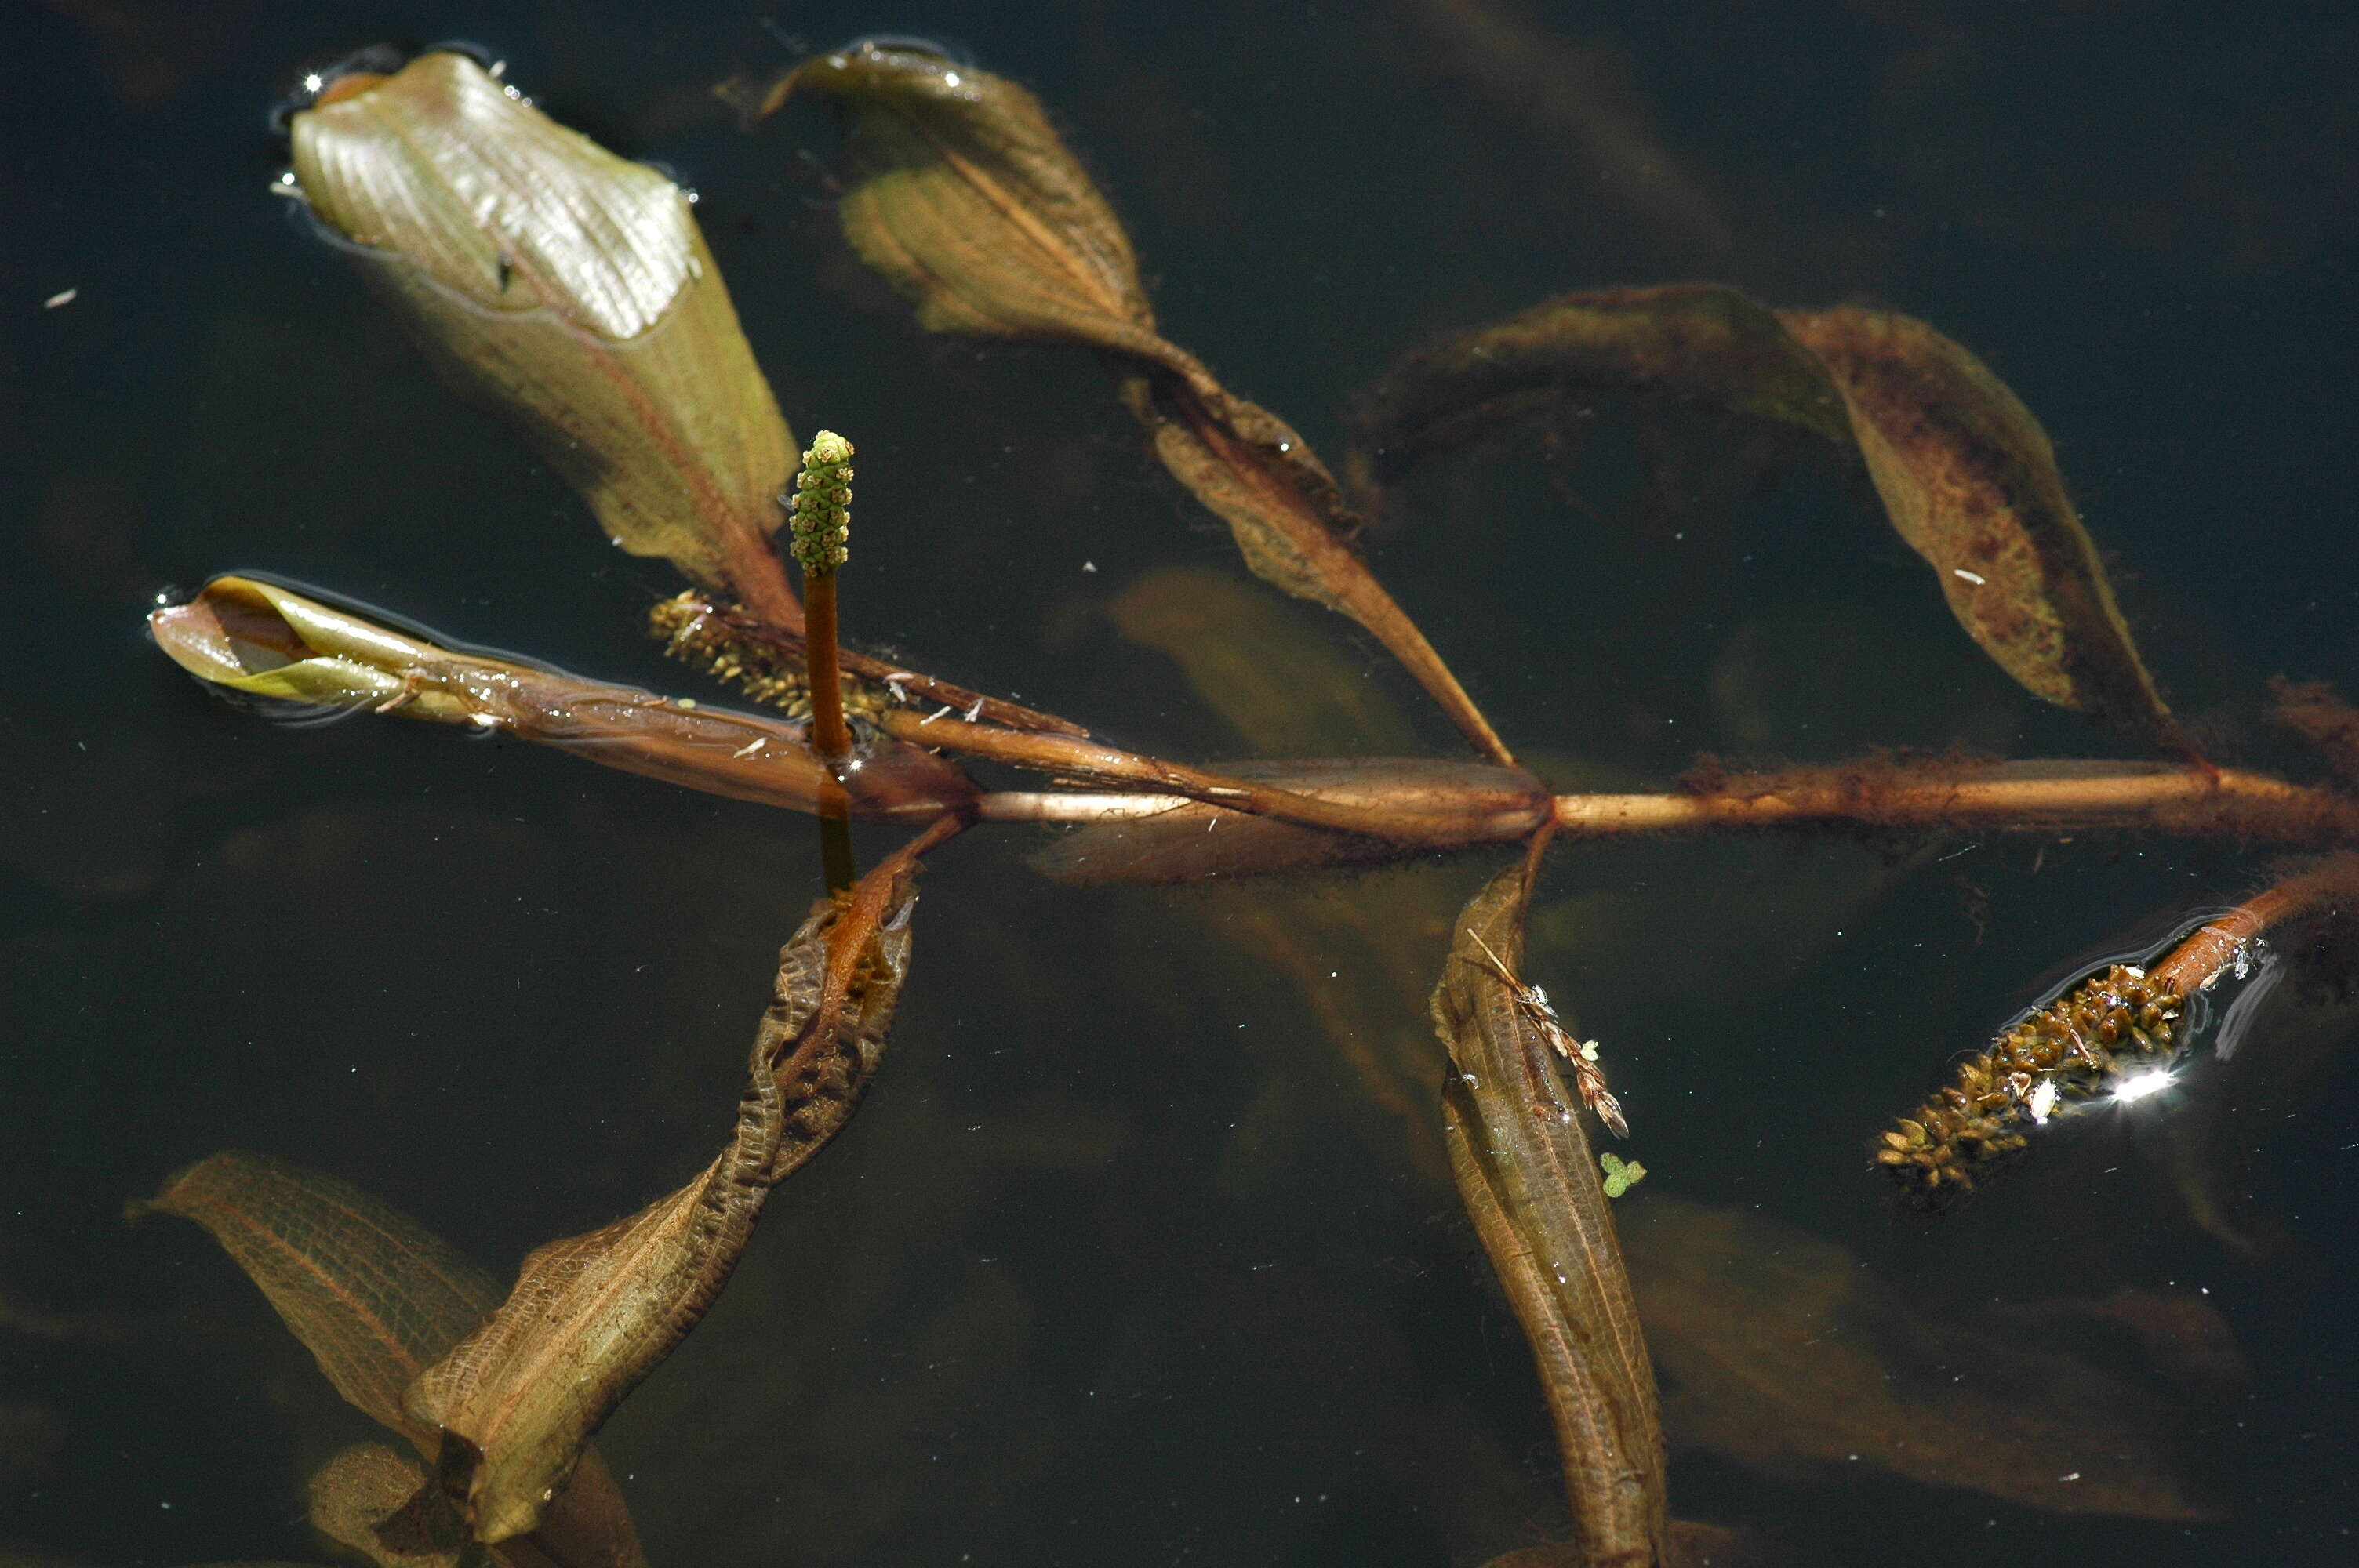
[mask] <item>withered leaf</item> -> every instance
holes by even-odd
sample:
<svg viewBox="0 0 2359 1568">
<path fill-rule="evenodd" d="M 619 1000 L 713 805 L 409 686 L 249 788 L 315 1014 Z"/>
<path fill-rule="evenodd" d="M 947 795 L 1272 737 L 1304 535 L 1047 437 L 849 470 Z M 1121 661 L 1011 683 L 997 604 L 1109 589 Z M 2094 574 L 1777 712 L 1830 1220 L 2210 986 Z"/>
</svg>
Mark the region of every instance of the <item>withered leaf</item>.
<svg viewBox="0 0 2359 1568">
<path fill-rule="evenodd" d="M 133 1213 L 165 1212 L 201 1224 L 256 1284 L 347 1402 L 408 1440 L 422 1456 L 436 1453 L 440 1434 L 405 1412 L 404 1392 L 416 1378 L 485 1320 L 499 1301 L 495 1281 L 410 1217 L 333 1176 L 261 1153 L 229 1150 L 192 1164 L 168 1178 L 156 1198 L 130 1205 Z M 645 1568 L 636 1531 L 613 1476 L 592 1449 L 549 1512 L 541 1531 L 575 1568 Z"/>
<path fill-rule="evenodd" d="M 1781 312 L 1787 329 L 1824 362 L 1847 404 L 1854 435 L 1896 531 L 1932 567 L 1955 618 L 2019 685 L 2048 702 L 2132 725 L 2178 750 L 2188 749 L 2136 652 L 2093 545 L 2067 496 L 2049 439 L 2028 408 L 1971 352 L 1919 320 L 1890 312 L 1842 307 L 1822 312 Z"/>
<path fill-rule="evenodd" d="M 533 1530 L 597 1426 L 701 1319 L 732 1273 L 770 1188 L 843 1125 L 875 1069 L 908 964 L 915 843 L 876 866 L 843 901 L 825 901 L 782 950 L 774 1003 L 756 1033 L 732 1139 L 712 1165 L 679 1190 L 604 1229 L 543 1246 L 527 1257 L 509 1297 L 491 1319 L 419 1377 L 405 1398 L 412 1422 L 442 1433 L 442 1472 L 477 1540 L 497 1543 Z"/>
<path fill-rule="evenodd" d="M 1521 962 L 1528 863 L 1502 871 L 1462 912 L 1431 1005 L 1434 1022 L 1451 1061 L 1443 1093 L 1445 1139 L 1462 1196 L 1534 1354 L 1559 1443 L 1578 1546 L 1591 1563 L 1662 1563 L 1669 1561 L 1665 1458 L 1653 1373 L 1600 1175 L 1578 1112 L 1553 1065 L 1551 1048 L 1484 958 L 1477 938 L 1512 969 Z"/>
<path fill-rule="evenodd" d="M 2215 1509 L 2190 1497 L 2172 1473 L 2164 1402 L 2114 1372 L 2085 1361 L 2005 1318 L 1932 1314 L 1865 1272 L 1844 1248 L 1758 1217 L 1650 1195 L 1625 1205 L 1624 1234 L 1648 1339 L 1676 1388 L 1665 1406 L 1666 1425 L 1680 1448 L 1708 1450 L 1774 1477 L 1797 1478 L 1876 1466 L 1926 1484 L 1967 1488 L 2041 1510 L 2187 1520 L 2218 1517 Z"/>
<path fill-rule="evenodd" d="M 868 43 L 806 60 L 761 103 L 766 113 L 799 89 L 821 93 L 836 107 L 845 125 L 847 178 L 839 210 L 849 243 L 874 267 L 916 304 L 929 329 L 1083 345 L 1110 356 L 1121 376 L 1121 393 L 1169 470 L 1229 524 L 1249 568 L 1281 589 L 1353 616 L 1403 663 L 1475 744 L 1502 763 L 1509 753 L 1435 651 L 1375 579 L 1353 543 L 1359 525 L 1328 470 L 1284 420 L 1224 389 L 1193 356 L 1158 335 L 1126 233 L 1030 93 L 1001 78 L 920 49 Z"/>
<path fill-rule="evenodd" d="M 1718 285 L 1680 285 L 1571 293 L 1406 358 L 1361 404 L 1351 470 L 1368 488 L 1397 481 L 1424 461 L 1491 436 L 1542 409 L 1618 389 L 1696 400 L 1780 424 L 1859 453 L 1894 528 L 1932 568 L 1956 620 L 2011 677 L 2041 699 L 2138 729 L 2172 751 L 2192 754 L 2138 656 L 2095 549 L 2069 501 L 2045 431 L 2011 391 L 1968 351 L 1913 317 L 1848 307 L 1821 311 L 1774 311 L 1737 290 Z"/>
<path fill-rule="evenodd" d="M 799 615 L 766 542 L 784 515 L 774 501 L 796 467 L 796 448 L 742 331 L 723 281 L 679 189 L 657 170 L 625 160 L 525 104 L 468 56 L 438 50 L 386 78 L 344 80 L 291 121 L 294 168 L 305 198 L 458 388 L 519 420 L 547 458 L 588 500 L 611 537 L 635 554 L 667 557 L 696 581 L 732 589 L 760 611 L 799 628 Z"/>
</svg>

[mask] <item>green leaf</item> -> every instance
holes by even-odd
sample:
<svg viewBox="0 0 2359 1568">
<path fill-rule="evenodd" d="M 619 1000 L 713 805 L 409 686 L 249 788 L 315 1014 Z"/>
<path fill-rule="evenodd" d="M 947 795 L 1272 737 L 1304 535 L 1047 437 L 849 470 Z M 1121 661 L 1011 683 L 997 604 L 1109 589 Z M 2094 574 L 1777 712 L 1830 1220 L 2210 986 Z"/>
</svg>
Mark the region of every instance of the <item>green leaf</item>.
<svg viewBox="0 0 2359 1568">
<path fill-rule="evenodd" d="M 634 554 L 667 557 L 691 579 L 755 599 L 763 585 L 786 593 L 766 538 L 783 517 L 775 500 L 793 472 L 797 449 L 742 332 L 727 292 L 679 189 L 668 178 L 547 119 L 463 54 L 432 52 L 387 78 L 345 78 L 291 122 L 294 167 L 304 197 L 454 383 L 472 396 L 520 420 L 549 462 L 587 498 L 610 536 Z"/>
</svg>

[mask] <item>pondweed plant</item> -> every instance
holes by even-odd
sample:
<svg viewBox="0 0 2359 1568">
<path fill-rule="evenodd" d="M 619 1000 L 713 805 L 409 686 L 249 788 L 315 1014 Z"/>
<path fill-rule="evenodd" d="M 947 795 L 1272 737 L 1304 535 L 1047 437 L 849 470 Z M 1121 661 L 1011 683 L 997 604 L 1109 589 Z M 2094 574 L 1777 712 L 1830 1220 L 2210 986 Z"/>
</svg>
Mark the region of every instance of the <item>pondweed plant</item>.
<svg viewBox="0 0 2359 1568">
<path fill-rule="evenodd" d="M 1625 1132 L 1610 1047 L 1579 1039 L 1524 973 L 1526 913 L 1544 855 L 1637 836 L 1815 829 L 1904 843 L 1962 831 L 2049 836 L 2118 829 L 2235 840 L 2316 856 L 2141 966 L 2112 965 L 2014 1026 L 1876 1142 L 1872 1159 L 1919 1206 L 1962 1195 L 2092 1098 L 2137 1095 L 2195 1043 L 2195 999 L 2286 931 L 2329 928 L 2359 892 L 2353 715 L 2321 689 L 2286 689 L 2283 711 L 2335 773 L 2307 785 L 2207 760 L 2156 692 L 2036 419 L 1972 353 L 1918 319 L 1859 307 L 1776 310 L 1728 287 L 1691 285 L 1575 293 L 1410 357 L 1363 401 L 1344 484 L 1280 417 L 1238 396 L 1158 330 L 1125 232 L 1029 93 L 910 45 L 867 43 L 810 59 L 771 86 L 725 90 L 751 122 L 798 94 L 825 99 L 844 124 L 841 219 L 851 244 L 936 330 L 1084 347 L 1098 354 L 1158 460 L 1231 529 L 1246 566 L 1277 589 L 1348 615 L 1395 656 L 1467 741 L 1475 759 L 1311 759 L 1211 768 L 1122 751 L 1081 725 L 838 643 L 835 568 L 846 558 L 853 443 L 822 430 L 800 460 L 679 189 L 550 122 L 464 53 L 333 78 L 291 118 L 295 180 L 310 211 L 464 392 L 517 420 L 625 550 L 671 560 L 690 585 L 652 616 L 669 649 L 772 711 L 734 712 L 465 649 L 282 582 L 225 576 L 150 618 L 157 643 L 213 687 L 263 703 L 373 712 L 508 734 L 673 783 L 818 816 L 829 892 L 786 944 L 723 1148 L 689 1184 L 614 1225 L 537 1249 L 505 1295 L 423 1228 L 330 1176 L 233 1152 L 179 1173 L 147 1206 L 203 1223 L 263 1289 L 345 1398 L 407 1443 L 350 1449 L 313 1478 L 310 1519 L 322 1534 L 379 1563 L 627 1564 L 643 1561 L 620 1491 L 591 1436 L 712 1305 L 770 1194 L 849 1120 L 875 1072 L 910 966 L 917 877 L 926 856 L 978 825 L 1060 825 L 1043 870 L 1076 884 L 1281 876 L 1481 849 L 1514 858 L 1457 915 L 1431 994 L 1447 1164 L 1533 1352 L 1559 1444 L 1574 1533 L 1548 1561 L 1614 1568 L 1734 1560 L 1726 1532 L 1672 1522 L 1656 1378 L 1609 1206 L 1646 1167 L 1593 1152 L 1586 1115 Z M 1859 462 L 1896 531 L 1934 572 L 1958 624 L 2028 693 L 2145 737 L 2159 755 L 2148 763 L 1899 758 L 1749 774 L 1712 766 L 1664 793 L 1550 794 L 1372 573 L 1357 544 L 1362 517 L 1420 464 L 1511 430 L 1552 405 L 1614 387 L 1705 403 Z M 859 873 L 848 822 L 907 827 L 902 847 Z M 967 760 L 1039 773 L 1038 789 L 985 788 Z M 794 594 L 772 537 L 787 521 L 805 592 Z"/>
</svg>

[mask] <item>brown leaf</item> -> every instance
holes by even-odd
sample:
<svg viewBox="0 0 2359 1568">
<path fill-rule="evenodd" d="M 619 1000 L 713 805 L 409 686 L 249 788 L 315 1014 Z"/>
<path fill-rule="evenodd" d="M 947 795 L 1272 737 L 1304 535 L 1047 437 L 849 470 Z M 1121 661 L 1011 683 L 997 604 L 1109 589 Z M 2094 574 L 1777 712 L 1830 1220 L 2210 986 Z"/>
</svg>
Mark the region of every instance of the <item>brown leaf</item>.
<svg viewBox="0 0 2359 1568">
<path fill-rule="evenodd" d="M 929 329 L 1090 346 L 1119 361 L 1123 395 L 1169 470 L 1229 525 L 1251 570 L 1287 591 L 1351 615 L 1397 656 L 1469 738 L 1497 762 L 1511 762 L 1506 748 L 1430 644 L 1373 577 L 1352 542 L 1359 525 L 1330 473 L 1284 420 L 1225 390 L 1192 355 L 1158 336 L 1126 233 L 1029 93 L 996 76 L 919 49 L 867 43 L 805 61 L 762 103 L 766 113 L 799 88 L 826 95 L 845 123 L 847 178 L 839 210 L 848 240 L 870 265 L 915 302 Z"/>
<path fill-rule="evenodd" d="M 485 1320 L 498 1302 L 496 1283 L 410 1217 L 332 1176 L 261 1153 L 230 1150 L 197 1162 L 169 1177 L 156 1198 L 129 1206 L 135 1215 L 159 1211 L 193 1220 L 206 1228 L 257 1285 L 348 1403 L 407 1438 L 422 1456 L 436 1453 L 440 1434 L 408 1417 L 403 1393 L 416 1378 Z M 542 1532 L 575 1568 L 645 1568 L 635 1529 L 610 1472 L 592 1449 L 549 1513 Z"/>
<path fill-rule="evenodd" d="M 1931 566 L 1956 619 L 2008 674 L 2036 697 L 2140 729 L 2173 750 L 2190 752 L 2134 647 L 2096 551 L 2065 493 L 2049 442 L 2029 410 L 1972 353 L 1921 321 L 1902 315 L 1848 307 L 1820 312 L 1780 312 L 1788 330 L 1823 362 L 1847 403 L 1854 434 L 1896 531 Z"/>
<path fill-rule="evenodd" d="M 1484 957 L 1476 937 L 1511 968 L 1521 961 L 1528 864 L 1500 872 L 1462 911 L 1431 1005 L 1435 1025 L 1453 1064 L 1443 1087 L 1445 1134 L 1461 1194 L 1535 1356 L 1559 1442 L 1578 1545 L 1592 1563 L 1663 1564 L 1669 1562 L 1663 1447 L 1653 1375 L 1600 1174 L 1578 1112 L 1553 1065 L 1550 1047 Z"/>
<path fill-rule="evenodd" d="M 540 1247 L 525 1260 L 516 1286 L 495 1315 L 417 1379 L 405 1401 L 412 1422 L 442 1433 L 441 1470 L 477 1540 L 496 1543 L 533 1530 L 597 1426 L 702 1318 L 732 1272 L 772 1184 L 815 1152 L 848 1118 L 875 1066 L 908 964 L 914 857 L 929 840 L 920 838 L 878 865 L 844 900 L 824 902 L 783 948 L 773 1005 L 756 1033 L 733 1138 L 712 1164 L 681 1189 L 604 1229 Z"/>
<path fill-rule="evenodd" d="M 343 78 L 290 123 L 294 167 L 304 197 L 455 385 L 473 398 L 518 419 L 550 463 L 585 496 L 611 537 L 634 554 L 664 556 L 701 584 L 729 587 L 758 612 L 797 629 L 800 617 L 766 539 L 784 516 L 775 500 L 796 468 L 796 449 L 681 190 L 669 178 L 547 119 L 463 54 L 432 51 L 387 78 Z"/>
<path fill-rule="evenodd" d="M 1666 1425 L 1681 1449 L 1705 1449 L 1780 1479 L 1879 1467 L 1921 1483 L 1971 1489 L 2039 1510 L 2188 1520 L 2220 1517 L 2180 1487 L 2161 1435 L 2168 1411 L 2155 1396 L 2004 1318 L 1941 1316 L 1901 1298 L 1840 1246 L 1756 1217 L 1649 1195 L 1625 1205 L 1624 1233 L 1648 1340 L 1678 1390 L 1665 1406 Z"/>
<path fill-rule="evenodd" d="M 1840 394 L 1818 359 L 1791 338 L 1774 312 L 1741 291 L 1720 285 L 1686 284 L 1570 293 L 1407 357 L 1364 396 L 1356 411 L 1350 471 L 1364 488 L 1393 484 L 1428 460 L 1498 435 L 1540 410 L 1614 390 L 1651 393 L 1703 402 L 1798 427 L 1835 444 L 1850 445 L 1849 420 Z"/>
</svg>

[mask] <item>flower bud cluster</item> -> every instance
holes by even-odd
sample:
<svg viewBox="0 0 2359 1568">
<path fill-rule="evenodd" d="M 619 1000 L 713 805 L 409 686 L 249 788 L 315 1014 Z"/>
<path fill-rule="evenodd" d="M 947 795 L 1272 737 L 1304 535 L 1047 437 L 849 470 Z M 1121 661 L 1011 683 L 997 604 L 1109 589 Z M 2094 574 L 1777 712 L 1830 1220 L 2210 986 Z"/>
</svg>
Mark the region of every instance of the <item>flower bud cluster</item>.
<svg viewBox="0 0 2359 1568">
<path fill-rule="evenodd" d="M 793 556 L 807 574 L 832 572 L 847 562 L 853 447 L 835 432 L 823 430 L 815 437 L 810 449 L 805 452 L 789 509 Z"/>
</svg>

